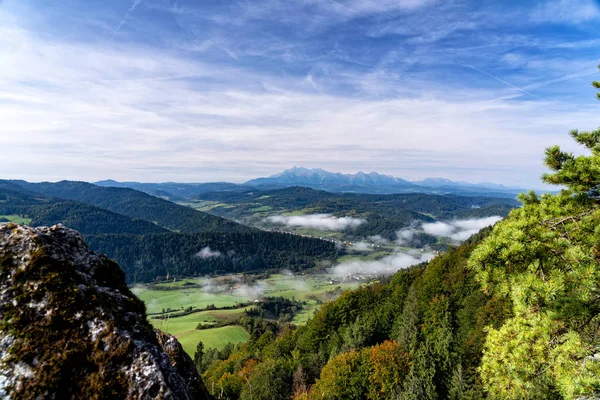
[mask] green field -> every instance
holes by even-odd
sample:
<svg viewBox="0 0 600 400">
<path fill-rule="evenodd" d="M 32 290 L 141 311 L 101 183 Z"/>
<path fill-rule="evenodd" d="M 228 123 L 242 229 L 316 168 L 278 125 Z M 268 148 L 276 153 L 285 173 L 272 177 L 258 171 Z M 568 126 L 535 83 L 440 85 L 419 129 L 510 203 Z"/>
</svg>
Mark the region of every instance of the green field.
<svg viewBox="0 0 600 400">
<path fill-rule="evenodd" d="M 200 330 L 195 329 L 198 323 L 208 324 L 225 321 L 244 315 L 245 307 L 231 310 L 207 310 L 169 319 L 149 319 L 153 326 L 177 337 L 184 347 L 185 351 L 192 356 L 199 341 L 203 342 L 206 348 L 221 348 L 229 342 L 237 343 L 246 341 L 249 337 L 249 333 L 239 326 L 230 326 Z M 184 283 L 203 284 L 209 282 L 204 278 L 194 278 L 161 284 L 158 286 L 178 288 L 174 290 L 157 290 L 142 286 L 133 287 L 132 291 L 145 302 L 148 313 L 159 313 L 164 309 L 179 310 L 189 307 L 203 308 L 213 303 L 217 308 L 238 304 L 255 300 L 242 292 L 227 289 L 214 293 L 209 293 L 200 288 L 187 288 Z M 275 274 L 267 278 L 254 283 L 262 288 L 262 296 L 274 297 L 279 296 L 307 302 L 303 309 L 294 316 L 293 323 L 300 325 L 304 324 L 311 318 L 318 306 L 319 301 L 324 302 L 330 299 L 327 293 L 339 287 L 344 290 L 358 287 L 358 283 L 332 283 L 327 275 L 310 275 L 296 276 L 280 274 Z M 230 278 L 241 278 L 231 274 Z"/>
<path fill-rule="evenodd" d="M 205 348 L 223 348 L 227 343 L 231 342 L 235 344 L 247 341 L 250 337 L 249 333 L 240 326 L 227 326 L 218 328 L 202 330 L 195 330 L 195 329 L 183 332 L 176 336 L 186 352 L 193 358 L 198 342 L 202 341 Z"/>
<path fill-rule="evenodd" d="M 205 308 L 209 305 L 214 304 L 217 308 L 222 307 L 234 306 L 237 303 L 247 302 L 253 300 L 248 297 L 241 294 L 217 293 L 207 293 L 198 288 L 191 289 L 183 288 L 180 290 L 171 290 L 167 291 L 159 290 L 152 290 L 142 287 L 135 287 L 131 289 L 146 305 L 147 313 L 157 313 L 165 309 L 179 310 L 191 306 L 199 308 Z"/>
<path fill-rule="evenodd" d="M 4 218 L 5 219 L 11 222 L 18 224 L 22 224 L 26 225 L 33 221 L 29 218 L 22 217 L 18 215 L 0 215 L 0 219 Z"/>
<path fill-rule="evenodd" d="M 174 335 L 182 344 L 187 353 L 193 356 L 198 341 L 202 341 L 206 348 L 221 348 L 229 342 L 237 343 L 245 341 L 249 338 L 249 334 L 242 328 L 237 326 L 229 326 L 211 329 L 196 330 L 197 323 L 210 324 L 242 316 L 245 312 L 245 308 L 230 310 L 212 310 L 195 313 L 180 317 L 164 319 L 150 319 L 151 324 L 156 328 Z"/>
</svg>

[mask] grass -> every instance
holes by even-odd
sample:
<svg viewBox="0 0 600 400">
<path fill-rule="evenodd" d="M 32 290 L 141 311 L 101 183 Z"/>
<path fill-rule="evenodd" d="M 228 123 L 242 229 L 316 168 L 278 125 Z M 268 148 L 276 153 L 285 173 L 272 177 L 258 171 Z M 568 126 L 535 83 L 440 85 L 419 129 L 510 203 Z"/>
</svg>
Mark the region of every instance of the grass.
<svg viewBox="0 0 600 400">
<path fill-rule="evenodd" d="M 218 202 L 214 201 L 195 201 L 193 202 L 179 202 L 178 204 L 184 205 L 200 211 L 206 212 L 218 207 L 227 208 L 235 208 L 236 206 L 225 203 Z"/>
<path fill-rule="evenodd" d="M 198 323 L 208 324 L 225 321 L 243 315 L 244 308 L 231 310 L 208 310 L 166 320 L 149 319 L 153 326 L 174 335 L 179 339 L 187 353 L 193 356 L 198 341 L 202 341 L 206 348 L 216 347 L 221 348 L 228 342 L 239 343 L 247 340 L 250 336 L 244 329 L 238 326 L 230 326 L 218 328 L 199 330 L 195 329 Z M 203 283 L 204 278 L 190 278 L 159 285 L 180 288 L 179 290 L 154 290 L 142 286 L 132 287 L 133 292 L 145 302 L 148 313 L 160 312 L 165 309 L 179 310 L 190 306 L 204 308 L 211 303 L 218 307 L 230 306 L 238 303 L 254 300 L 234 292 L 208 293 L 199 288 L 186 288 L 183 284 L 188 281 L 197 284 Z M 266 286 L 262 296 L 279 296 L 307 302 L 303 310 L 294 316 L 293 323 L 303 325 L 311 318 L 319 306 L 316 299 L 324 302 L 328 300 L 327 292 L 335 289 L 339 286 L 344 290 L 358 287 L 359 283 L 349 283 L 331 284 L 328 275 L 312 275 L 296 276 L 280 274 L 275 274 L 259 282 Z"/>
<path fill-rule="evenodd" d="M 245 302 L 253 300 L 246 296 L 223 293 L 207 293 L 198 288 L 165 291 L 161 290 L 151 290 L 144 287 L 135 287 L 131 289 L 146 305 L 148 313 L 156 313 L 169 308 L 173 310 L 177 310 L 191 306 L 199 308 L 204 308 L 209 305 L 213 304 L 218 308 L 222 307 L 233 306 L 237 303 Z"/>
<path fill-rule="evenodd" d="M 1 218 L 7 219 L 10 222 L 18 224 L 26 225 L 28 224 L 33 220 L 30 218 L 22 217 L 18 215 L 0 215 L 0 219 Z"/>
<path fill-rule="evenodd" d="M 160 320 L 162 319 L 150 319 L 151 324 L 156 328 L 173 335 L 178 339 L 188 354 L 193 357 L 198 342 L 202 341 L 206 348 L 221 348 L 229 342 L 237 343 L 247 341 L 250 335 L 242 328 L 238 326 L 230 326 L 201 330 L 197 330 L 196 327 L 199 323 L 208 324 L 224 321 L 242 316 L 246 312 L 244 308 L 230 310 L 209 310 L 190 314 L 185 316 Z"/>
<path fill-rule="evenodd" d="M 214 323 L 232 318 L 236 318 L 244 314 L 245 308 L 229 310 L 211 310 L 194 313 L 185 316 L 160 320 L 162 319 L 150 319 L 151 324 L 155 327 L 163 331 L 177 336 L 177 335 L 195 328 L 199 323 L 208 324 Z"/>
<path fill-rule="evenodd" d="M 187 353 L 193 358 L 198 342 L 202 341 L 204 345 L 205 349 L 210 348 L 215 348 L 222 349 L 227 343 L 231 342 L 235 344 L 246 342 L 250 337 L 249 333 L 240 326 L 227 326 L 218 328 L 202 330 L 195 330 L 195 329 L 175 335 Z"/>
<path fill-rule="evenodd" d="M 270 206 L 261 206 L 253 208 L 252 208 L 248 210 L 248 212 L 253 213 L 262 213 L 267 212 L 272 210 L 272 207 Z"/>
</svg>

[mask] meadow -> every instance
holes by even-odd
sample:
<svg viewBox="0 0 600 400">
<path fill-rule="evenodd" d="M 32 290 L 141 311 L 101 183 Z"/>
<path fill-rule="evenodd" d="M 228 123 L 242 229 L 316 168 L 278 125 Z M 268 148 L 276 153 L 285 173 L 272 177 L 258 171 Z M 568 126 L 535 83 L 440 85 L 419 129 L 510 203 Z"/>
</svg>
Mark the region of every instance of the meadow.
<svg viewBox="0 0 600 400">
<path fill-rule="evenodd" d="M 18 215 L 0 215 L 0 221 L 5 220 L 6 220 L 13 223 L 26 225 L 30 223 L 32 219 L 28 218 L 22 217 Z"/>
<path fill-rule="evenodd" d="M 149 314 L 160 313 L 164 310 L 181 311 L 189 307 L 201 309 L 214 305 L 217 309 L 213 310 L 202 310 L 184 316 L 162 319 L 149 318 L 153 326 L 177 337 L 187 353 L 193 356 L 197 343 L 201 340 L 206 348 L 221 348 L 229 342 L 238 343 L 248 340 L 250 334 L 238 326 L 229 326 L 199 330 L 195 329 L 198 323 L 213 324 L 242 316 L 250 306 L 227 310 L 217 308 L 238 306 L 242 303 L 252 302 L 262 296 L 274 297 L 279 296 L 306 302 L 305 308 L 294 316 L 293 323 L 299 325 L 305 324 L 312 316 L 320 303 L 330 300 L 335 292 L 358 287 L 359 283 L 355 282 L 341 283 L 333 282 L 328 275 L 295 275 L 275 274 L 265 279 L 258 280 L 250 285 L 214 285 L 215 281 L 205 278 L 192 278 L 157 285 L 161 289 L 145 286 L 133 286 L 132 291 L 145 303 Z M 242 279 L 238 274 L 225 277 L 234 281 Z M 204 287 L 187 287 L 191 284 Z"/>
</svg>

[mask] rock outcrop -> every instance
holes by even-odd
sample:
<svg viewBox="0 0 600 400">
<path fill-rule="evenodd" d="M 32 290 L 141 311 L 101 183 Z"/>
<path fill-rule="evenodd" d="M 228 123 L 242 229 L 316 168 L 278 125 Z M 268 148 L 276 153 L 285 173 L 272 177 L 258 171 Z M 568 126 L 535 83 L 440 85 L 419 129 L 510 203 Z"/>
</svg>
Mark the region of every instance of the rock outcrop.
<svg viewBox="0 0 600 400">
<path fill-rule="evenodd" d="M 144 304 L 132 294 L 126 285 L 124 273 L 116 263 L 89 250 L 80 234 L 62 226 L 34 228 L 2 223 L 0 227 L 0 398 L 53 399 L 210 399 L 209 395 L 191 360 L 174 337 L 154 330 L 147 321 Z"/>
</svg>

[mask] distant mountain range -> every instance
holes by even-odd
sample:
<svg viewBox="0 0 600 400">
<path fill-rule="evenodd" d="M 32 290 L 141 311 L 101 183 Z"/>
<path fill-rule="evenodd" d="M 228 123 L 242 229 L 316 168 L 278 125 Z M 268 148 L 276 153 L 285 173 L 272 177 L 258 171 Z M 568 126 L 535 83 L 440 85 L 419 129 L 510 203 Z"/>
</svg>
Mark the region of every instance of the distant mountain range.
<svg viewBox="0 0 600 400">
<path fill-rule="evenodd" d="M 232 192 L 245 192 L 255 190 L 270 190 L 296 186 L 305 187 L 337 193 L 347 192 L 351 193 L 376 194 L 416 193 L 437 194 L 451 194 L 467 196 L 480 196 L 513 197 L 524 190 L 493 183 L 471 183 L 438 178 L 429 178 L 419 181 L 411 181 L 375 172 L 350 174 L 330 172 L 319 168 L 313 169 L 295 167 L 271 176 L 254 179 L 242 184 L 223 182 L 201 183 L 176 183 L 172 182 L 160 183 L 118 182 L 113 180 L 95 181 L 96 185 L 107 187 L 126 187 L 145 192 L 152 195 L 175 201 L 182 201 L 194 198 L 204 193 L 225 191 Z"/>
<path fill-rule="evenodd" d="M 398 193 L 417 192 L 443 194 L 479 195 L 483 194 L 492 195 L 513 195 L 522 191 L 518 188 L 514 188 L 492 183 L 475 183 L 459 182 L 441 178 L 428 178 L 421 181 L 411 181 L 375 172 L 350 174 L 334 173 L 319 168 L 315 169 L 310 169 L 299 167 L 294 167 L 283 172 L 264 178 L 253 179 L 245 183 L 246 186 L 302 186 L 334 192 L 381 193 Z"/>
</svg>

